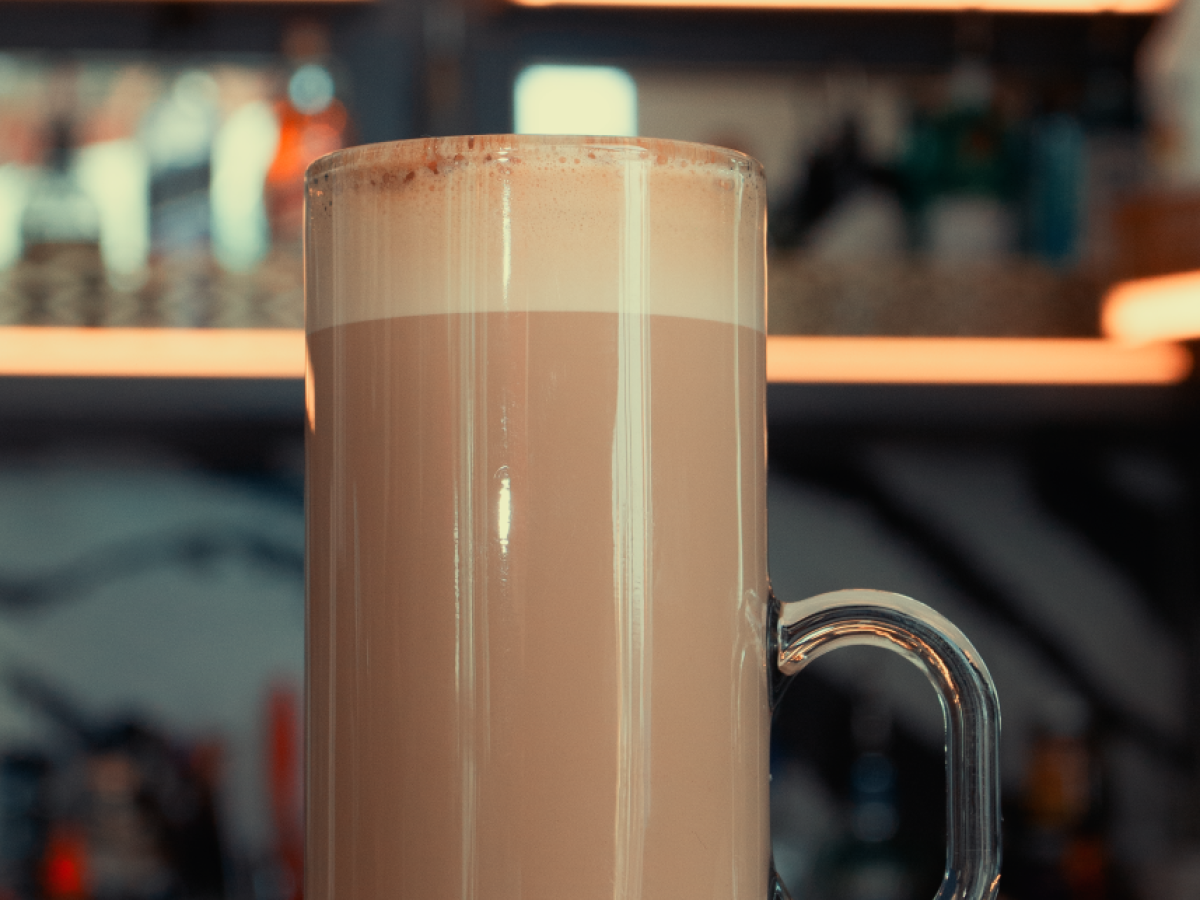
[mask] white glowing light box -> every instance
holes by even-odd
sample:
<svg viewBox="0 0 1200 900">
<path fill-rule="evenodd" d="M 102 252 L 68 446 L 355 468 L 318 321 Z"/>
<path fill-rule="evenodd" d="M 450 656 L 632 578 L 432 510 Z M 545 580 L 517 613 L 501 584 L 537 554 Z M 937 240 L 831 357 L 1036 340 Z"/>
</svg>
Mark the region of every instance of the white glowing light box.
<svg viewBox="0 0 1200 900">
<path fill-rule="evenodd" d="M 637 89 L 633 78 L 623 69 L 605 66 L 553 65 L 533 65 L 524 69 L 517 77 L 514 88 L 514 132 L 521 134 L 560 134 L 632 136 L 637 135 Z"/>
</svg>

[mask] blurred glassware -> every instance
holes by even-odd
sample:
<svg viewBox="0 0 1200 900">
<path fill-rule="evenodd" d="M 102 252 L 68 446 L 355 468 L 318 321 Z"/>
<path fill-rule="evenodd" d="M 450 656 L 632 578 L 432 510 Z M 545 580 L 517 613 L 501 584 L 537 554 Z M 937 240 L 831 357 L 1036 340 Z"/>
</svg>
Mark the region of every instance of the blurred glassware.
<svg viewBox="0 0 1200 900">
<path fill-rule="evenodd" d="M 265 99 L 264 78 L 252 70 L 226 67 L 217 73 L 223 96 L 233 95 L 231 107 L 218 131 L 213 145 L 211 185 L 211 234 L 213 255 L 223 268 L 232 272 L 244 272 L 261 263 L 270 249 L 271 237 L 265 202 L 265 178 L 279 147 L 279 124 L 271 104 Z"/>
<path fill-rule="evenodd" d="M 826 890 L 841 900 L 907 900 L 915 894 L 910 858 L 898 839 L 900 822 L 897 800 L 896 768 L 890 756 L 892 737 L 892 715 L 885 703 L 873 692 L 867 692 L 855 706 L 852 723 L 853 745 L 856 756 L 850 770 L 848 828 L 842 839 L 829 849 L 822 874 Z"/>
<path fill-rule="evenodd" d="M 1065 111 L 1057 111 L 1035 118 L 1030 127 L 1027 198 L 1028 249 L 1036 256 L 1050 263 L 1064 265 L 1071 263 L 1077 256 L 1085 158 L 1085 138 L 1083 129 L 1077 117 Z"/>
<path fill-rule="evenodd" d="M 38 108 L 35 86 L 28 70 L 16 56 L 0 53 L 0 270 L 5 270 L 21 257 L 21 221 L 32 177 L 30 169 L 35 165 L 40 155 L 44 125 L 37 114 Z"/>
<path fill-rule="evenodd" d="M 303 768 L 304 764 L 302 711 L 299 692 L 291 684 L 279 683 L 272 688 L 267 699 L 267 752 L 268 784 L 272 823 L 275 834 L 275 886 L 279 900 L 303 900 L 304 842 L 303 785 Z"/>
<path fill-rule="evenodd" d="M 31 324 L 98 325 L 103 317 L 103 292 L 97 289 L 103 277 L 100 253 L 100 217 L 95 203 L 82 188 L 73 168 L 73 127 L 65 118 L 52 123 L 48 150 L 44 164 L 30 187 L 21 221 L 21 240 L 24 260 L 34 264 L 24 271 L 25 321 Z"/>
<path fill-rule="evenodd" d="M 45 754 L 35 750 L 10 750 L 0 757 L 0 894 L 10 897 L 31 898 L 40 888 L 40 864 L 45 854 L 50 813 L 49 787 L 53 767 Z"/>
<path fill-rule="evenodd" d="M 86 100 L 81 103 L 75 167 L 81 185 L 95 203 L 100 218 L 100 250 L 107 274 L 114 287 L 136 287 L 144 279 L 150 251 L 150 173 L 148 156 L 137 135 L 140 121 L 160 90 L 162 80 L 151 67 L 137 63 L 84 66 L 80 72 L 80 93 Z"/>
<path fill-rule="evenodd" d="M 141 124 L 139 136 L 148 156 L 150 167 L 150 214 L 152 251 L 158 255 L 180 255 L 207 254 L 211 218 L 209 200 L 211 150 L 218 126 L 217 85 L 211 74 L 201 69 L 188 69 L 176 76 L 169 89 L 150 109 Z"/>
<path fill-rule="evenodd" d="M 39 259 L 55 252 L 61 247 L 81 245 L 98 249 L 100 228 L 98 211 L 93 201 L 81 187 L 73 169 L 73 129 L 70 122 L 60 119 L 51 125 L 51 137 L 45 163 L 33 184 L 21 222 L 21 233 L 24 255 L 28 258 Z"/>
<path fill-rule="evenodd" d="M 1194 185 L 1200 182 L 1200 3 L 1195 0 L 1179 0 L 1172 9 L 1160 18 L 1140 49 L 1138 67 L 1150 123 L 1150 148 L 1159 180 L 1169 185 Z"/>
<path fill-rule="evenodd" d="M 1007 861 L 1005 879 L 1015 896 L 1032 900 L 1099 900 L 1122 895 L 1122 886 L 1113 867 L 1107 837 L 1107 806 L 1104 795 L 1104 779 L 1096 740 L 1089 727 L 1089 712 L 1082 702 L 1064 698 L 1056 715 L 1034 738 L 1027 766 L 1020 810 L 1010 817 L 1007 826 L 1012 851 Z"/>
<path fill-rule="evenodd" d="M 903 195 L 913 221 L 914 243 L 936 260 L 950 262 L 984 262 L 1004 259 L 1017 249 L 1018 224 L 1014 202 L 1020 197 L 1021 165 L 1018 133 L 997 100 L 993 76 L 980 60 L 966 58 L 957 63 L 946 80 L 950 102 L 944 110 L 918 111 L 912 121 L 899 166 Z"/>
<path fill-rule="evenodd" d="M 171 58 L 81 57 L 67 64 L 35 54 L 0 54 L 0 325 L 31 324 L 137 326 L 296 327 L 302 322 L 298 230 L 284 242 L 274 240 L 267 205 L 267 173 L 275 163 L 277 182 L 271 190 L 279 211 L 291 206 L 294 219 L 303 200 L 280 173 L 290 165 L 300 173 L 310 158 L 341 142 L 327 140 L 330 120 L 341 129 L 346 111 L 331 95 L 330 63 L 324 56 L 293 59 L 291 113 L 294 127 L 282 154 L 275 96 L 280 75 L 268 59 L 191 60 L 183 70 Z"/>
<path fill-rule="evenodd" d="M 3 685 L 24 701 L 51 727 L 44 751 L 7 755 L 0 764 L 0 786 L 12 792 L 3 796 L 4 836 L 12 842 L 0 883 L 20 900 L 210 900 L 226 895 L 226 841 L 217 808 L 223 750 L 221 740 L 210 738 L 184 742 L 161 727 L 129 715 L 95 716 L 74 698 L 38 674 L 16 670 L 8 672 Z"/>
<path fill-rule="evenodd" d="M 88 865 L 86 837 L 76 823 L 58 822 L 51 827 L 42 864 L 40 891 L 32 895 L 47 900 L 85 900 L 91 895 L 88 889 L 90 877 Z"/>
</svg>

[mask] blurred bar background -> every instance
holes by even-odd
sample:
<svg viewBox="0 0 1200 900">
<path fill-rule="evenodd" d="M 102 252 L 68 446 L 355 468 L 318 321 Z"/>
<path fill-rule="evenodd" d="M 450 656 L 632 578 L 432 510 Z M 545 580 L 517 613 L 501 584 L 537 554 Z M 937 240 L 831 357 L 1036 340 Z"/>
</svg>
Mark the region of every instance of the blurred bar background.
<svg viewBox="0 0 1200 900">
<path fill-rule="evenodd" d="M 773 585 L 784 599 L 855 585 L 910 592 L 958 622 L 988 659 L 1002 700 L 1006 854 L 1001 894 L 1009 900 L 1196 900 L 1200 887 L 1200 406 L 1192 357 L 1200 331 L 1200 0 L 657 0 L 0 0 L 0 900 L 300 900 L 302 892 L 303 445 L 302 170 L 317 156 L 349 144 L 453 133 L 528 132 L 635 134 L 717 143 L 753 154 L 766 165 L 770 189 L 770 538 Z M 823 658 L 792 686 L 778 715 L 772 755 L 775 860 L 798 900 L 907 900 L 932 896 L 941 875 L 944 805 L 941 711 L 916 669 L 869 648 Z"/>
</svg>

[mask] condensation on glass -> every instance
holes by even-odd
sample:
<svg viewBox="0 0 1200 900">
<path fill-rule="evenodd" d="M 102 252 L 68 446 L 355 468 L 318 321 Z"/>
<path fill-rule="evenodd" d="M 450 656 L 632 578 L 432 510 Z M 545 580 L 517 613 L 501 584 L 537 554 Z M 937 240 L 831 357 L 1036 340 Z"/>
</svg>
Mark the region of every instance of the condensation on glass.
<svg viewBox="0 0 1200 900">
<path fill-rule="evenodd" d="M 760 897 L 782 890 L 771 875 L 767 783 L 769 717 L 780 677 L 820 650 L 854 639 L 885 640 L 931 668 L 950 712 L 972 697 L 971 716 L 950 717 L 950 741 L 978 763 L 951 776 L 951 795 L 969 801 L 974 831 L 952 845 L 952 897 L 986 897 L 996 867 L 995 706 L 985 668 L 953 627 L 911 600 L 898 618 L 890 594 L 776 607 L 767 581 L 765 528 L 765 193 L 760 165 L 743 155 L 707 146 L 639 139 L 488 136 L 411 141 L 346 150 L 317 162 L 307 174 L 306 280 L 308 347 L 308 771 L 306 893 L 315 900 L 590 898 Z"/>
</svg>

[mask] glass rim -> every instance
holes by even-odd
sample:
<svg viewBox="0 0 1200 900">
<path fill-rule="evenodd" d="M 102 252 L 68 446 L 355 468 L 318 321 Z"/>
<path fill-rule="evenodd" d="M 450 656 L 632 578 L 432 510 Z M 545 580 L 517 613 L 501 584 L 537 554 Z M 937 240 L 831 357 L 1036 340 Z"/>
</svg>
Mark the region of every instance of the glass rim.
<svg viewBox="0 0 1200 900">
<path fill-rule="evenodd" d="M 602 152 L 607 156 L 626 155 L 636 158 L 653 158 L 662 163 L 680 159 L 692 164 L 725 167 L 740 171 L 760 180 L 764 179 L 764 168 L 757 159 L 740 151 L 704 143 L 648 137 L 575 135 L 484 134 L 438 137 L 426 137 L 357 145 L 332 152 L 317 159 L 307 169 L 306 180 L 310 181 L 340 171 L 392 163 L 401 166 L 430 168 L 435 174 L 441 161 L 458 163 L 472 157 L 486 162 L 511 158 L 515 153 L 559 149 L 591 153 Z"/>
</svg>

